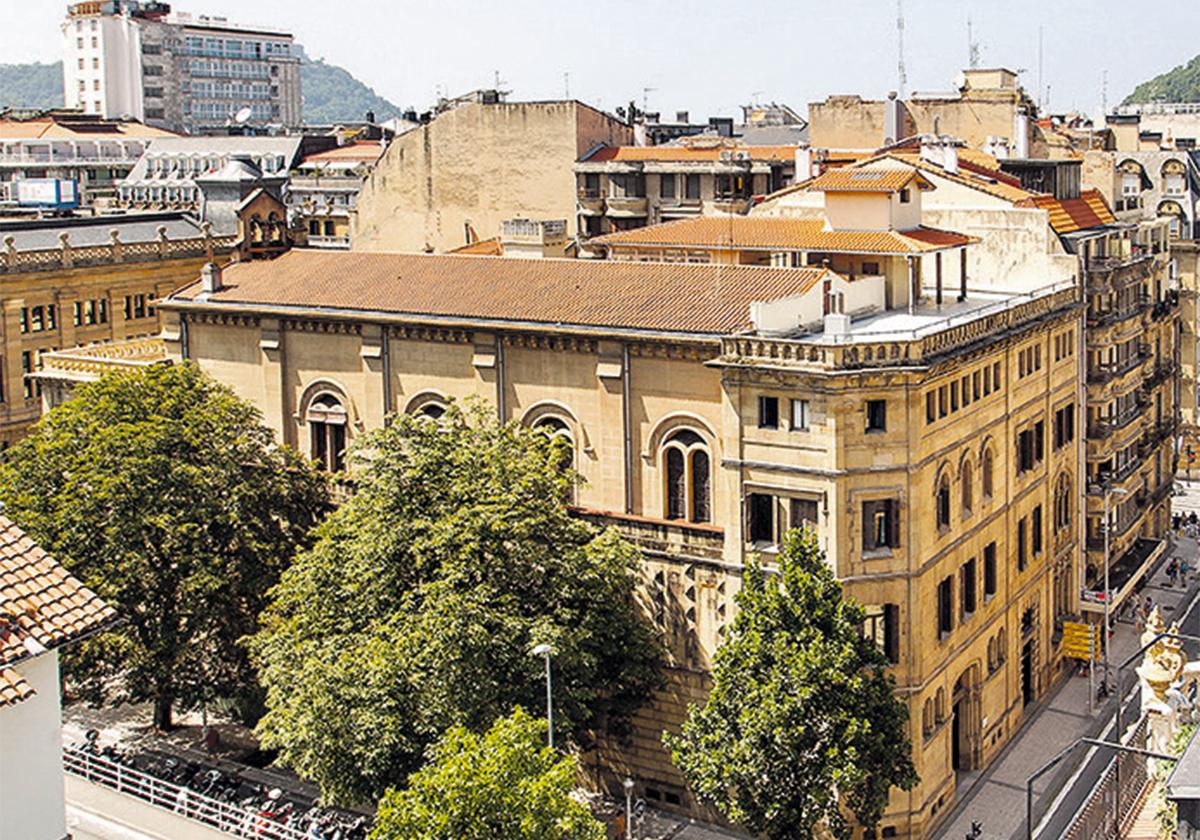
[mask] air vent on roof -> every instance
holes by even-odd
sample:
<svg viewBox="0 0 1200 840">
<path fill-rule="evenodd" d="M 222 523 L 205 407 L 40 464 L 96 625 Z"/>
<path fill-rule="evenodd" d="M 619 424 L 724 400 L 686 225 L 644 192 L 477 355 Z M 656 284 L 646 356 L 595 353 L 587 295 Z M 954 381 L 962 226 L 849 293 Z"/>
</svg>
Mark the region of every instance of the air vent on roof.
<svg viewBox="0 0 1200 840">
<path fill-rule="evenodd" d="M 879 180 L 883 177 L 883 173 L 878 172 L 861 171 L 850 174 L 851 180 Z"/>
</svg>

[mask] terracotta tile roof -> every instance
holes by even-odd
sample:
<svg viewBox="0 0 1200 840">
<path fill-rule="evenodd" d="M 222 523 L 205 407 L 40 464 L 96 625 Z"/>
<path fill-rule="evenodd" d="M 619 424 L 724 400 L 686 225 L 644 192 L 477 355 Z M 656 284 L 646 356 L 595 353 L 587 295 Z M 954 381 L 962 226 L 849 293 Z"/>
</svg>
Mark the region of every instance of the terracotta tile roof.
<svg viewBox="0 0 1200 840">
<path fill-rule="evenodd" d="M 502 242 L 500 237 L 492 237 L 492 238 L 481 240 L 447 251 L 447 253 L 454 254 L 462 254 L 492 256 L 502 256 L 504 252 Z"/>
<path fill-rule="evenodd" d="M 814 191 L 837 192 L 879 192 L 888 193 L 897 192 L 915 182 L 919 189 L 933 189 L 933 185 L 913 167 L 898 167 L 890 168 L 878 167 L 870 168 L 853 166 L 829 170 L 807 183 L 807 189 Z"/>
<path fill-rule="evenodd" d="M 114 140 L 143 139 L 179 136 L 172 132 L 136 122 L 108 121 L 90 125 L 85 122 L 75 123 L 47 118 L 38 118 L 29 120 L 0 119 L 0 140 L 60 139 L 93 140 Z"/>
<path fill-rule="evenodd" d="M 945 178 L 959 184 L 1010 202 L 1016 202 L 1029 197 L 1033 194 L 1021 187 L 1019 180 L 996 169 L 991 169 L 988 160 L 995 161 L 992 157 L 981 153 L 964 159 L 961 155 L 964 150 L 960 150 L 959 172 L 955 174 L 948 173 L 941 166 L 922 159 L 918 153 L 896 152 L 889 152 L 863 164 L 885 159 L 891 159 L 906 163 L 930 174 Z"/>
<path fill-rule="evenodd" d="M 711 246 L 725 250 L 788 250 L 878 254 L 917 254 L 970 244 L 979 240 L 962 234 L 923 227 L 905 231 L 829 231 L 822 220 L 778 217 L 746 217 L 740 216 L 712 217 L 700 216 L 606 235 L 589 240 L 589 245 L 619 245 L 653 247 L 696 247 Z"/>
<path fill-rule="evenodd" d="M 57 563 L 6 517 L 0 516 L 0 667 L 8 666 L 46 649 L 54 648 L 114 621 L 116 612 Z"/>
<path fill-rule="evenodd" d="M 18 673 L 13 669 L 0 667 L 0 707 L 17 703 L 29 698 L 36 693 L 30 684 Z"/>
<path fill-rule="evenodd" d="M 1113 223 L 1117 220 L 1098 190 L 1082 190 L 1080 197 L 1075 199 L 1058 199 L 1051 195 L 1034 195 L 1016 204 L 1020 207 L 1035 207 L 1047 210 L 1049 214 L 1049 222 L 1057 234 L 1062 234 Z"/>
<path fill-rule="evenodd" d="M 798 295 L 824 270 L 566 259 L 524 259 L 504 257 L 292 250 L 273 260 L 235 263 L 223 269 L 223 288 L 205 298 L 209 303 L 387 313 L 426 322 L 436 319 L 478 319 L 563 327 L 591 327 L 707 335 L 731 334 L 748 327 L 750 303 Z M 198 281 L 161 302 L 168 309 L 174 301 L 195 301 L 201 290 Z"/>
<path fill-rule="evenodd" d="M 603 146 L 584 158 L 585 162 L 632 161 L 684 162 L 718 162 L 722 152 L 748 152 L 752 161 L 773 162 L 794 162 L 797 146 L 716 146 L 694 147 L 665 145 L 661 146 Z"/>
<path fill-rule="evenodd" d="M 353 143 L 309 155 L 303 159 L 303 163 L 342 162 L 375 162 L 382 156 L 384 149 L 382 144 L 376 141 L 358 141 Z"/>
</svg>

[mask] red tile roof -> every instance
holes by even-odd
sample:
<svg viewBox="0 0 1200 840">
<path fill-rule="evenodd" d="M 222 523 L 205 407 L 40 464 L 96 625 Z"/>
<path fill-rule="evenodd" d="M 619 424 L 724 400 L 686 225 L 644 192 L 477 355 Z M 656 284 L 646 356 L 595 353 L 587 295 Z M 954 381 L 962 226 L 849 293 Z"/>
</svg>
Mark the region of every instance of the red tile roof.
<svg viewBox="0 0 1200 840">
<path fill-rule="evenodd" d="M 492 237 L 492 238 L 481 240 L 449 250 L 447 253 L 454 254 L 464 254 L 494 256 L 502 256 L 504 252 L 503 245 L 500 237 Z"/>
<path fill-rule="evenodd" d="M 205 298 L 210 304 L 384 313 L 426 323 L 448 320 L 486 320 L 563 327 L 665 332 L 713 336 L 737 332 L 749 326 L 750 303 L 799 295 L 823 269 L 806 269 L 562 259 L 524 259 L 504 257 L 292 250 L 274 260 L 235 263 L 223 269 L 223 288 Z M 161 302 L 168 309 L 174 301 L 196 301 L 202 290 L 197 282 Z"/>
<path fill-rule="evenodd" d="M 1057 234 L 1063 234 L 1085 229 L 1114 223 L 1116 219 L 1099 190 L 1083 190 L 1077 199 L 1058 199 L 1048 194 L 1039 194 L 1015 203 L 1019 207 L 1035 207 L 1047 210 L 1049 215 L 1049 222 Z"/>
<path fill-rule="evenodd" d="M 48 555 L 6 517 L 0 516 L 0 669 L 11 671 L 9 667 L 43 651 L 57 647 L 114 621 L 116 612 Z M 19 675 L 8 674 L 0 693 L 21 692 Z"/>
<path fill-rule="evenodd" d="M 701 216 L 608 234 L 589 240 L 589 245 L 636 246 L 652 248 L 691 247 L 709 247 L 720 250 L 788 250 L 870 254 L 918 254 L 967 245 L 979 241 L 975 237 L 924 227 L 902 231 L 829 231 L 822 220 L 779 217 L 747 217 L 730 215 L 722 217 Z"/>
<path fill-rule="evenodd" d="M 384 149 L 381 143 L 374 141 L 360 141 L 309 155 L 303 159 L 303 163 L 341 162 L 375 162 L 382 156 Z"/>
<path fill-rule="evenodd" d="M 32 687 L 19 673 L 12 669 L 0 667 L 0 707 L 17 703 L 29 698 L 36 693 Z"/>
<path fill-rule="evenodd" d="M 933 185 L 915 169 L 910 167 L 871 168 L 845 167 L 827 171 L 807 183 L 807 189 L 814 191 L 837 192 L 881 192 L 888 193 L 897 192 L 915 182 L 919 189 L 933 189 Z"/>
<path fill-rule="evenodd" d="M 723 152 L 747 152 L 753 161 L 776 162 L 794 161 L 798 146 L 711 146 L 697 147 L 664 145 L 666 146 L 604 146 L 584 158 L 585 162 L 632 161 L 684 162 L 718 162 Z"/>
</svg>

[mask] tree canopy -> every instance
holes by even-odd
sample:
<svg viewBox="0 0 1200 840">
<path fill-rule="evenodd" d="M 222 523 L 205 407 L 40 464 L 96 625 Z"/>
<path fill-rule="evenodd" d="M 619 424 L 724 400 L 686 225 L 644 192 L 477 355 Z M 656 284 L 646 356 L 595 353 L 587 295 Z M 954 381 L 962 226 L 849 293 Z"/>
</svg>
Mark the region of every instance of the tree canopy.
<svg viewBox="0 0 1200 840">
<path fill-rule="evenodd" d="M 428 764 L 409 778 L 408 789 L 389 791 L 381 800 L 372 840 L 604 840 L 604 826 L 590 814 L 586 806 L 570 797 L 578 767 L 574 756 L 563 756 L 545 745 L 547 725 L 519 708 L 511 716 L 497 720 L 484 735 L 476 735 L 464 726 L 453 726 L 428 750 Z"/>
<path fill-rule="evenodd" d="M 788 534 L 775 573 L 766 573 L 757 560 L 747 566 L 743 588 L 736 597 L 738 611 L 726 640 L 714 655 L 712 692 L 704 706 L 693 706 L 679 736 L 663 736 L 674 760 L 699 798 L 716 805 L 730 820 L 771 838 L 809 837 L 819 823 L 841 839 L 852 836 L 846 810 L 863 826 L 876 826 L 892 785 L 911 790 L 917 781 L 906 731 L 907 708 L 894 694 L 885 656 L 861 631 L 864 611 L 843 595 L 813 536 L 797 530 Z"/>
<path fill-rule="evenodd" d="M 373 801 L 419 765 L 426 747 L 452 724 L 480 732 L 515 706 L 544 707 L 544 662 L 529 653 L 538 643 L 552 645 L 556 733 L 582 735 L 591 728 L 618 726 L 660 682 L 660 644 L 632 601 L 638 559 L 635 550 L 611 532 L 601 532 L 570 514 L 565 502 L 577 477 L 565 467 L 561 440 L 514 423 L 500 424 L 488 409 L 476 403 L 464 409 L 453 404 L 438 423 L 426 417 L 399 417 L 356 443 L 356 491 L 318 530 L 318 542 L 284 574 L 253 645 L 267 692 L 267 711 L 258 728 L 265 745 L 279 748 L 282 760 L 321 786 L 323 795 L 336 802 Z"/>
<path fill-rule="evenodd" d="M 156 724 L 169 727 L 173 702 L 191 706 L 219 699 L 247 700 L 257 693 L 254 672 L 240 639 L 255 630 L 265 596 L 327 508 L 326 482 L 293 452 L 277 445 L 254 409 L 189 363 L 107 375 L 97 382 L 78 385 L 75 397 L 49 412 L 10 453 L 0 472 L 0 495 L 7 515 L 118 611 L 124 623 L 67 651 L 64 658 L 68 673 L 91 700 L 154 701 Z"/>
</svg>

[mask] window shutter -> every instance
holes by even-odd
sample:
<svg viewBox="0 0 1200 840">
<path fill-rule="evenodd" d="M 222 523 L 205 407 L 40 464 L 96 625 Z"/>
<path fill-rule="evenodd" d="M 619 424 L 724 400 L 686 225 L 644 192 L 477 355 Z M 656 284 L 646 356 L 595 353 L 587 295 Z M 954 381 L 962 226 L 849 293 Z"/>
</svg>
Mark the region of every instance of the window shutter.
<svg viewBox="0 0 1200 840">
<path fill-rule="evenodd" d="M 873 538 L 874 502 L 864 502 L 862 506 L 862 539 L 863 551 L 874 549 Z"/>
<path fill-rule="evenodd" d="M 890 530 L 890 544 L 894 548 L 899 546 L 899 506 L 898 501 L 893 500 L 886 503 L 887 507 Z"/>
</svg>

